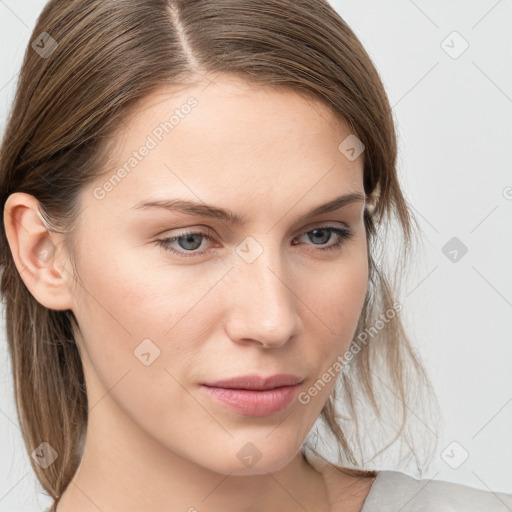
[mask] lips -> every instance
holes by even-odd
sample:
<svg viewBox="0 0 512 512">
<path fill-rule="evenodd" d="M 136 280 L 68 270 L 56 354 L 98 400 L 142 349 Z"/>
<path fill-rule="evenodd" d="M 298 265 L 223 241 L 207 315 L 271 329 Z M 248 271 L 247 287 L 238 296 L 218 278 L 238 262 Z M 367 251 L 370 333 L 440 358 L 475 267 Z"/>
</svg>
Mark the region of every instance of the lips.
<svg viewBox="0 0 512 512">
<path fill-rule="evenodd" d="M 304 379 L 296 375 L 288 374 L 278 374 L 267 377 L 261 377 L 261 376 L 252 374 L 252 375 L 239 376 L 233 378 L 214 381 L 204 382 L 203 385 L 210 387 L 229 389 L 262 390 L 268 390 L 286 386 L 294 386 L 302 382 Z"/>
<path fill-rule="evenodd" d="M 248 375 L 214 381 L 205 382 L 200 387 L 213 401 L 233 411 L 246 416 L 268 416 L 279 412 L 288 407 L 299 391 L 304 378 L 291 374 L 279 374 L 266 377 L 256 375 Z"/>
</svg>

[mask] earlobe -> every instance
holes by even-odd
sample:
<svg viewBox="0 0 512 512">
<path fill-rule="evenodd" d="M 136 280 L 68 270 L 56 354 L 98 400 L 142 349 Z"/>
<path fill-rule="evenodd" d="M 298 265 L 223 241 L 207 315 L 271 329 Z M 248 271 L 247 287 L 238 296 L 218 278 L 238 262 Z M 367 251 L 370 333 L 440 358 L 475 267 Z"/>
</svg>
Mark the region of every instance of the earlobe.
<svg viewBox="0 0 512 512">
<path fill-rule="evenodd" d="M 22 279 L 30 292 L 38 302 L 49 309 L 60 310 L 72 309 L 72 300 L 70 282 L 72 275 L 66 270 L 64 265 L 66 256 L 65 251 L 58 251 L 59 235 L 55 234 L 40 213 L 38 201 L 32 195 L 17 192 L 10 195 L 7 199 L 4 210 L 4 223 L 6 235 L 15 264 Z"/>
</svg>

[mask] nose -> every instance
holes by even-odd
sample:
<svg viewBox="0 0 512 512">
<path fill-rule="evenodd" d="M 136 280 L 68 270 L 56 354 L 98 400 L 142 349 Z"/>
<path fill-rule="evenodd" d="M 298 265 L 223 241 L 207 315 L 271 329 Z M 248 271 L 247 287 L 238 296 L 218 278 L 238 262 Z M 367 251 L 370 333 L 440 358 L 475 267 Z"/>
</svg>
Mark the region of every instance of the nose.
<svg viewBox="0 0 512 512">
<path fill-rule="evenodd" d="M 230 273 L 229 292 L 232 298 L 226 327 L 229 338 L 237 343 L 255 343 L 267 348 L 275 348 L 283 346 L 292 337 L 298 334 L 302 324 L 297 309 L 297 303 L 301 301 L 294 292 L 289 271 L 278 254 L 278 250 L 273 251 L 267 247 L 259 257 L 250 264 L 244 261 L 237 263 L 236 267 Z"/>
</svg>

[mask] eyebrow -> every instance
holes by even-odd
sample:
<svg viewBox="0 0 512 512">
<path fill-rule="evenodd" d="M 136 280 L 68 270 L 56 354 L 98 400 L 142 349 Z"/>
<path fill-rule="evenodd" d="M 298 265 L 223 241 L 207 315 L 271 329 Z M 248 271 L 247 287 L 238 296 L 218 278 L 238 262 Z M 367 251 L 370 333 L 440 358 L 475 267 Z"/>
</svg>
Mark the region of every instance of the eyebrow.
<svg viewBox="0 0 512 512">
<path fill-rule="evenodd" d="M 242 225 L 247 221 L 246 217 L 239 215 L 232 211 L 204 203 L 191 200 L 177 199 L 163 199 L 159 200 L 151 200 L 141 201 L 131 208 L 145 210 L 155 208 L 169 210 L 175 212 L 211 218 L 219 220 L 236 225 Z M 338 197 L 326 203 L 314 208 L 301 217 L 304 218 L 331 212 L 339 209 L 351 204 L 365 201 L 365 195 L 358 192 L 352 192 Z"/>
</svg>

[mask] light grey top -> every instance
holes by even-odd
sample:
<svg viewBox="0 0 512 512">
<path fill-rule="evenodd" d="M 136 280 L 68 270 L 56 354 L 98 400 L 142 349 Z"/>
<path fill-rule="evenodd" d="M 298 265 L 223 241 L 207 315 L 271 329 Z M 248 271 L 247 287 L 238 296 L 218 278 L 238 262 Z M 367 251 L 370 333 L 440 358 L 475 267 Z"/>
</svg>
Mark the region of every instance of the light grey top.
<svg viewBox="0 0 512 512">
<path fill-rule="evenodd" d="M 477 489 L 469 486 L 440 480 L 418 479 L 401 472 L 388 470 L 380 470 L 377 474 L 360 512 L 512 512 L 512 494 L 495 492 Z"/>
</svg>

